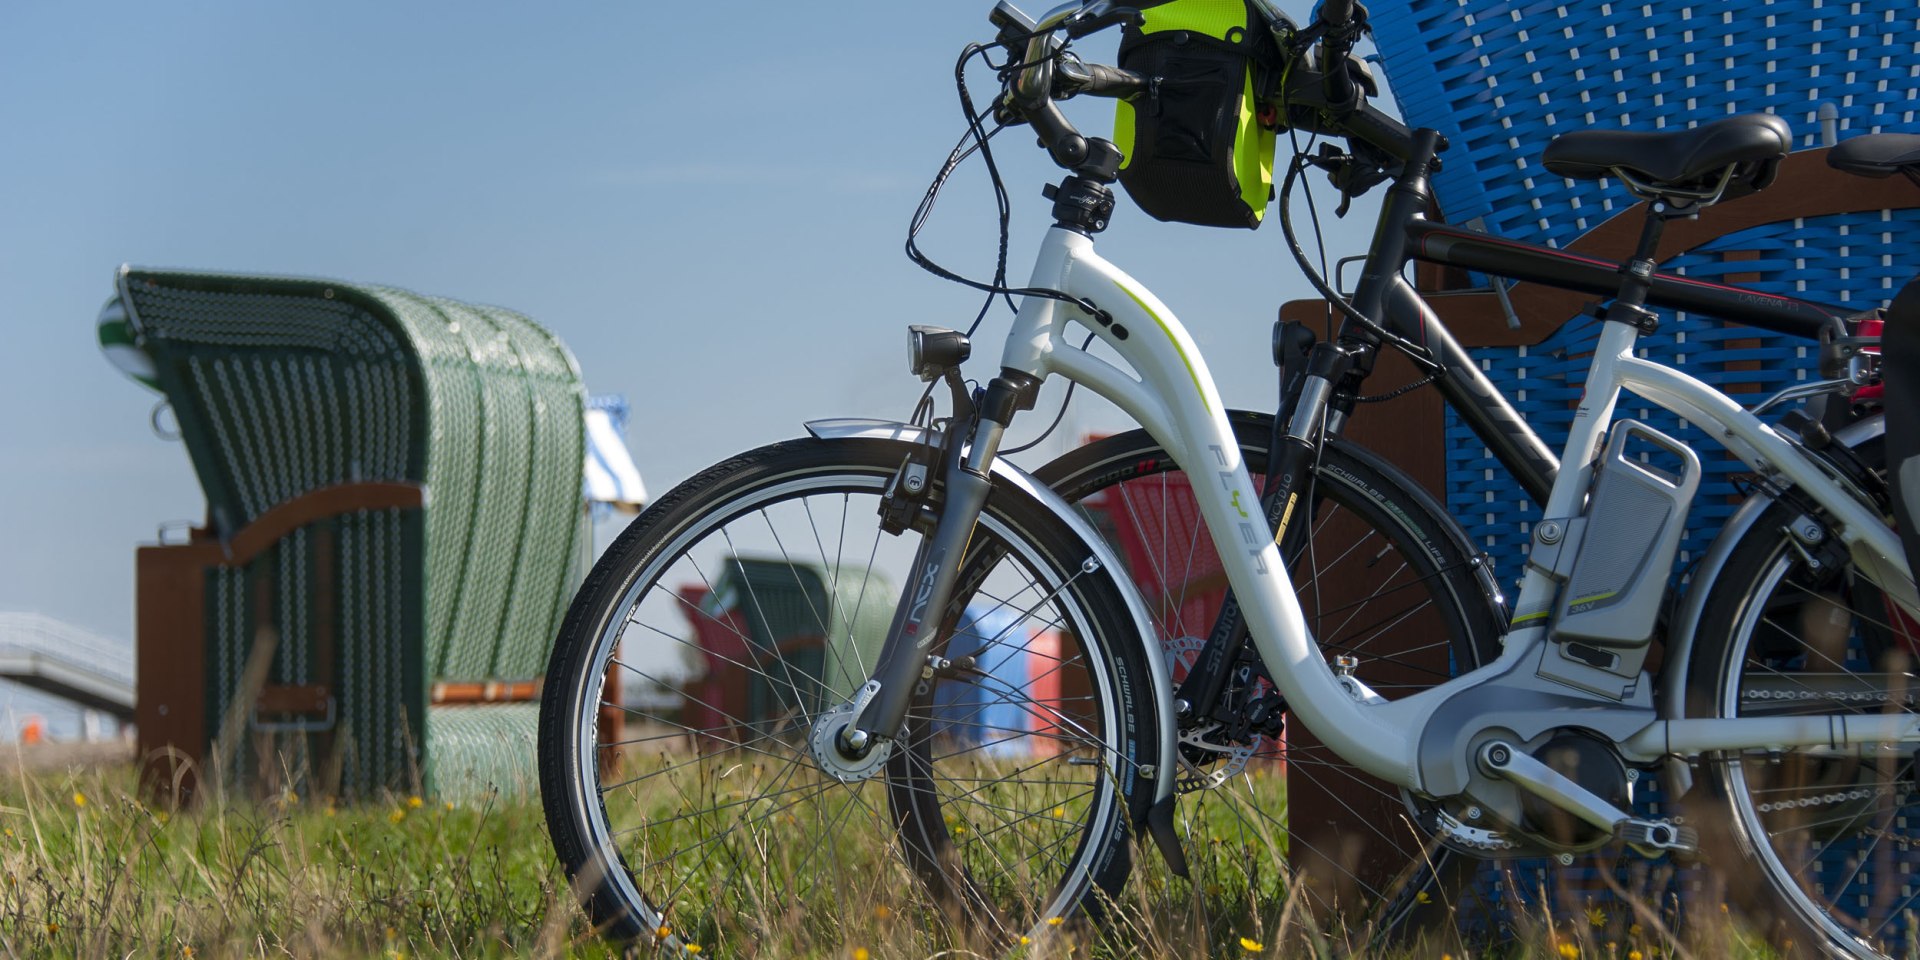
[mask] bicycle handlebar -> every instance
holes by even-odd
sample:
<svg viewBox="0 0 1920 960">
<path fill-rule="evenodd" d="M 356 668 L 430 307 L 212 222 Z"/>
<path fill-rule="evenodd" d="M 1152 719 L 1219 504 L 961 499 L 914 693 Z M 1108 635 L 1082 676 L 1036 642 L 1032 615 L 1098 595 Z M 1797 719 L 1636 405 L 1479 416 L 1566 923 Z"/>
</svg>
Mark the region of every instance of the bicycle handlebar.
<svg viewBox="0 0 1920 960">
<path fill-rule="evenodd" d="M 1002 28 L 1002 36 L 1026 36 L 1021 67 L 1007 84 L 1004 104 L 1030 123 L 1056 163 L 1071 170 L 1087 159 L 1087 141 L 1064 115 L 1056 100 L 1082 94 L 1127 100 L 1150 91 L 1155 78 L 1112 66 L 1084 62 L 1059 52 L 1058 30 L 1073 39 L 1140 16 L 1138 11 L 1109 0 L 1068 0 L 1034 21 L 1003 0 L 989 18 Z M 1290 81 L 1285 91 L 1277 91 L 1290 106 L 1304 109 L 1287 118 L 1288 124 L 1363 142 L 1401 161 L 1413 152 L 1412 132 L 1405 125 L 1375 108 L 1347 70 L 1347 58 L 1367 12 L 1357 0 L 1324 0 L 1317 21 L 1322 32 L 1318 71 L 1298 62 L 1287 74 Z"/>
</svg>

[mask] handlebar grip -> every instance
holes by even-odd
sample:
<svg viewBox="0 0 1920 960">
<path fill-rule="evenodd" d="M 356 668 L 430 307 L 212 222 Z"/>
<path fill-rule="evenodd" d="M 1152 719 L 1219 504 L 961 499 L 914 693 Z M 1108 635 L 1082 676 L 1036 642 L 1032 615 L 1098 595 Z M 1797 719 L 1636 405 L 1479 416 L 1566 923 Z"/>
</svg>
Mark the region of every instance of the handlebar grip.
<svg viewBox="0 0 1920 960">
<path fill-rule="evenodd" d="M 1056 87 L 1066 95 L 1083 94 L 1129 100 L 1148 91 L 1151 82 L 1149 78 L 1139 73 L 1111 66 L 1066 59 L 1056 67 Z"/>
</svg>

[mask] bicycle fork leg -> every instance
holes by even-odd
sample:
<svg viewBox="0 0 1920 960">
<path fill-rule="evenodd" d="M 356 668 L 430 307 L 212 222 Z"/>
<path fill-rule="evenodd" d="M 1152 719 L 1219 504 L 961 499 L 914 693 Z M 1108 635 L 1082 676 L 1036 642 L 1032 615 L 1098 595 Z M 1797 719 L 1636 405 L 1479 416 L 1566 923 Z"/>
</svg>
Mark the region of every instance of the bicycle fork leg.
<svg viewBox="0 0 1920 960">
<path fill-rule="evenodd" d="M 974 529 L 991 487 L 989 476 L 998 447 L 1014 411 L 1030 405 L 1032 390 L 1003 375 L 990 383 L 973 424 L 971 443 L 950 442 L 943 465 L 945 498 L 932 534 L 921 544 L 873 674 L 858 694 L 856 715 L 840 737 L 839 748 L 853 755 L 865 755 L 877 737 L 894 738 L 901 729 L 909 706 L 923 678 L 931 651 L 943 639 L 941 633 Z"/>
</svg>

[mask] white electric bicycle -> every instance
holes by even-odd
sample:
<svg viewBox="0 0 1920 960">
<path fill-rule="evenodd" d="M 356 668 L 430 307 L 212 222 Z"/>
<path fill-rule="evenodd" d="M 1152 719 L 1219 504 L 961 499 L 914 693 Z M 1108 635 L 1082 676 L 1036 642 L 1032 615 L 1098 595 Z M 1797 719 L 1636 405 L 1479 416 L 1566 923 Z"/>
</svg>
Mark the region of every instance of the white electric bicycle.
<svg viewBox="0 0 1920 960">
<path fill-rule="evenodd" d="M 1556 140 L 1545 163 L 1563 176 L 1614 177 L 1651 203 L 1637 256 L 1611 265 L 1426 221 L 1428 172 L 1444 142 L 1378 114 L 1345 68 L 1357 25 L 1337 0 L 1306 30 L 1275 21 L 1288 55 L 1280 122 L 1348 137 L 1351 163 L 1392 181 L 1373 246 L 1337 337 L 1281 330 L 1284 406 L 1274 417 L 1228 411 L 1194 342 L 1165 303 L 1093 250 L 1113 208 L 1120 151 L 1071 127 L 1055 101 L 1066 96 L 1152 97 L 1156 78 L 1074 59 L 1069 41 L 1136 14 L 1105 1 L 1067 4 L 1034 22 L 1001 3 L 1002 120 L 1027 123 L 1068 176 L 1049 190 L 1054 214 L 992 380 L 975 390 L 958 374 L 970 341 L 953 330 L 913 327 L 911 367 L 930 387 L 951 386 L 950 415 L 907 422 L 817 421 L 803 438 L 751 451 L 706 470 L 655 502 L 603 557 L 579 592 L 554 652 L 542 702 L 541 771 L 551 834 L 594 919 L 639 944 L 781 955 L 881 934 L 904 917 L 945 917 L 950 938 L 1007 948 L 1105 913 L 1146 839 L 1181 873 L 1188 855 L 1174 813 L 1183 792 L 1237 793 L 1261 843 L 1285 843 L 1284 803 L 1270 758 L 1330 777 L 1336 802 L 1393 808 L 1398 824 L 1362 818 L 1405 869 L 1381 872 L 1331 850 L 1322 856 L 1387 927 L 1413 918 L 1460 866 L 1491 857 L 1569 856 L 1621 844 L 1647 857 L 1700 857 L 1758 878 L 1756 894 L 1806 939 L 1838 954 L 1875 955 L 1901 939 L 1919 896 L 1887 872 L 1888 856 L 1920 840 L 1914 801 L 1913 580 L 1890 519 L 1876 417 L 1759 419 L 1762 411 L 1808 397 L 1843 402 L 1874 376 L 1873 353 L 1835 308 L 1660 274 L 1651 258 L 1665 220 L 1764 186 L 1792 141 L 1780 120 L 1756 115 L 1656 135 L 1585 132 Z M 1414 257 L 1612 296 L 1562 456 L 1551 454 L 1400 276 Z M 1378 354 L 1404 352 L 1545 509 L 1512 605 L 1457 525 L 1402 472 L 1341 436 Z M 1634 349 L 1651 303 L 1821 338 L 1831 376 L 1748 408 Z M 1676 547 L 1702 470 L 1693 449 L 1614 412 L 1623 389 L 1700 427 L 1750 468 L 1753 492 L 1677 597 L 1671 585 Z M 1027 474 L 997 455 L 1009 422 L 1057 375 L 1108 398 L 1142 425 Z M 1649 776 L 1687 804 L 1688 820 L 1635 816 L 1632 789 Z M 1198 607 L 1181 572 L 1198 563 L 1221 575 Z M 1853 149 L 1856 166 L 1902 169 L 1885 147 Z M 1666 647 L 1657 676 L 1646 669 L 1656 639 Z"/>
</svg>

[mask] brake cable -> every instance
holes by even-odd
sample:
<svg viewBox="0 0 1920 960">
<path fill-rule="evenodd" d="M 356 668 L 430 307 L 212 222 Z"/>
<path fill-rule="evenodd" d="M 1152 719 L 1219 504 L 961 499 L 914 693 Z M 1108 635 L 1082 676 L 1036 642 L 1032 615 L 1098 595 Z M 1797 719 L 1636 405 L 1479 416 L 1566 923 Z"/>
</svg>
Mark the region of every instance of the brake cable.
<svg viewBox="0 0 1920 960">
<path fill-rule="evenodd" d="M 1280 191 L 1281 223 L 1284 235 L 1294 259 L 1313 287 L 1331 306 L 1384 342 L 1399 350 L 1433 379 L 1445 376 L 1445 368 L 1435 357 L 1431 349 L 1413 342 L 1385 328 L 1363 314 L 1329 286 L 1322 275 L 1313 268 L 1293 229 L 1291 214 L 1291 191 L 1302 170 L 1310 164 L 1304 155 L 1296 155 L 1290 165 Z"/>
</svg>

